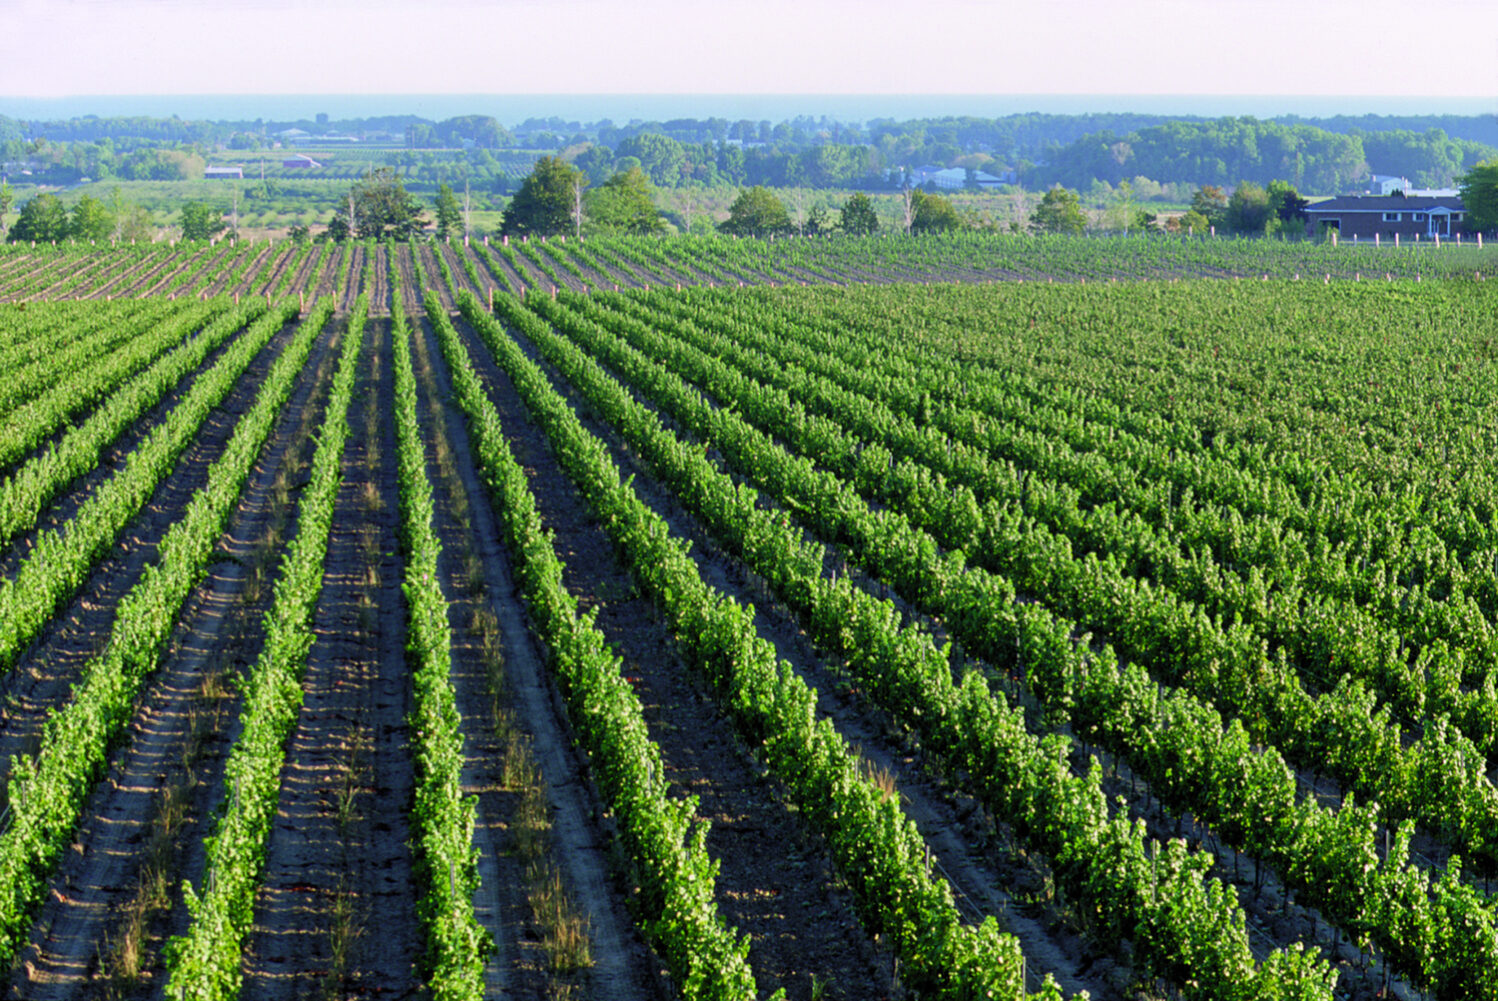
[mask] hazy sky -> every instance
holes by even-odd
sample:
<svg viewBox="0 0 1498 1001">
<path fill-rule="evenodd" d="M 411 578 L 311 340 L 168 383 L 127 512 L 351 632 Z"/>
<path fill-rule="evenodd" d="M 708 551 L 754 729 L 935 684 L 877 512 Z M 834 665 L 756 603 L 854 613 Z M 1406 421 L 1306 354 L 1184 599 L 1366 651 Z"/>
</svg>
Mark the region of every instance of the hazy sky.
<svg viewBox="0 0 1498 1001">
<path fill-rule="evenodd" d="M 1498 96 L 1498 0 L 1031 0 L 1024 2 L 837 0 L 633 0 L 438 0 L 424 4 L 385 0 L 0 0 L 0 94 L 14 96 L 248 93 L 681 93 L 1338 94 Z"/>
</svg>

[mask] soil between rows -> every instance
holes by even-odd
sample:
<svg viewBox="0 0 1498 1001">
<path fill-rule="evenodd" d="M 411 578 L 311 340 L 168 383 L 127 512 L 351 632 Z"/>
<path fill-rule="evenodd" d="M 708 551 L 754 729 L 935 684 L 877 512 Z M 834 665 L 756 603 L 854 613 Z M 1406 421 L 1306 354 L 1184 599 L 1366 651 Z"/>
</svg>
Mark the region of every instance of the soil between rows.
<svg viewBox="0 0 1498 1001">
<path fill-rule="evenodd" d="M 326 992 L 332 996 L 426 997 L 416 973 L 422 948 L 409 848 L 413 774 L 409 748 L 410 687 L 404 658 L 405 622 L 400 588 L 401 563 L 396 535 L 396 479 L 393 425 L 383 417 L 393 409 L 388 326 L 369 323 L 351 407 L 349 436 L 313 629 L 315 634 L 303 681 L 304 703 L 287 747 L 278 812 L 272 829 L 245 962 L 244 999 L 295 999 Z"/>
<path fill-rule="evenodd" d="M 598 608 L 598 624 L 624 662 L 624 670 L 640 692 L 652 738 L 658 742 L 675 790 L 699 797 L 698 815 L 712 822 L 706 845 L 719 864 L 718 907 L 729 924 L 752 938 L 750 961 L 762 992 L 785 987 L 793 1000 L 811 997 L 814 974 L 834 998 L 872 999 L 892 996 L 893 960 L 869 942 L 819 840 L 804 830 L 732 732 L 731 726 L 689 677 L 666 626 L 650 602 L 639 594 L 609 541 L 553 458 L 541 431 L 531 423 L 511 385 L 470 330 L 460 327 L 521 464 L 532 474 L 531 485 L 545 524 L 556 532 L 558 549 L 566 567 L 565 582 L 584 608 Z"/>
<path fill-rule="evenodd" d="M 464 789 L 479 799 L 475 840 L 480 853 L 480 891 L 475 903 L 479 918 L 499 944 L 486 969 L 489 989 L 506 997 L 548 999 L 570 984 L 580 987 L 584 996 L 613 1001 L 642 1001 L 660 996 L 651 958 L 624 909 L 623 896 L 611 882 L 601 808 L 571 742 L 564 711 L 547 676 L 545 657 L 529 627 L 490 503 L 479 481 L 462 416 L 450 403 L 450 377 L 428 327 L 423 323 L 415 340 L 421 411 L 442 550 L 441 565 L 453 632 L 453 680 L 465 745 Z M 505 783 L 506 753 L 493 722 L 497 704 L 508 709 L 541 772 L 548 802 L 551 843 L 569 896 L 586 917 L 593 965 L 575 974 L 549 974 L 527 898 L 525 864 L 514 831 L 523 821 L 519 792 Z M 445 477 L 435 456 L 439 437 L 451 447 L 451 471 Z M 497 626 L 497 637 L 484 634 L 479 624 L 487 621 Z M 503 676 L 494 692 L 489 678 L 496 665 Z M 433 405 L 440 407 L 440 425 L 431 419 Z"/>
<path fill-rule="evenodd" d="M 160 991 L 163 975 L 158 948 L 171 926 L 161 913 L 147 913 L 136 931 L 123 931 L 140 900 L 156 911 L 169 904 L 181 911 L 180 878 L 201 873 L 206 822 L 221 794 L 223 763 L 234 734 L 239 701 L 221 676 L 254 660 L 262 640 L 258 622 L 270 603 L 271 589 L 254 583 L 259 568 L 273 563 L 277 525 L 288 520 L 290 501 L 276 498 L 276 483 L 297 476 L 307 459 L 314 422 L 324 404 L 332 355 L 329 333 L 325 332 L 255 467 L 221 546 L 222 558 L 188 600 L 161 669 L 138 701 L 127 743 L 115 754 L 108 777 L 96 788 L 76 838 L 75 850 L 65 856 L 8 996 L 31 999 L 149 996 Z"/>
<path fill-rule="evenodd" d="M 270 367 L 295 331 L 289 324 L 262 349 L 221 404 L 208 415 L 196 436 L 133 521 L 124 529 L 109 555 L 96 566 L 87 583 L 49 623 L 0 684 L 0 765 L 8 775 L 11 755 L 32 753 L 47 714 L 64 698 L 85 664 L 107 641 L 116 606 L 133 585 L 144 567 L 155 559 L 159 541 L 182 514 L 193 493 L 205 484 L 208 470 L 227 443 L 240 416 L 249 409 Z M 130 432 L 108 450 L 96 473 L 84 478 L 84 485 L 123 462 L 141 436 Z M 49 526 L 65 524 L 83 498 L 75 492 L 55 502 L 44 518 Z M 35 532 L 16 542 L 4 563 L 6 576 L 13 576 L 20 556 L 30 549 Z M 190 383 L 183 382 L 153 412 L 158 422 L 180 400 Z"/>
</svg>

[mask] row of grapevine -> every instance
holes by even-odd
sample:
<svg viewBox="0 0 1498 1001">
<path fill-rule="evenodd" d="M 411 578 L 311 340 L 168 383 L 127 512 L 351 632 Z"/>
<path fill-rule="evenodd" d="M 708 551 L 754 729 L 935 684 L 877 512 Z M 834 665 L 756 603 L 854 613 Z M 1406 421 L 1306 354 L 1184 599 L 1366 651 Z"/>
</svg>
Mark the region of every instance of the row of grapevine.
<svg viewBox="0 0 1498 1001">
<path fill-rule="evenodd" d="M 463 742 L 451 675 L 451 633 L 438 568 L 440 546 L 432 526 L 433 503 L 418 419 L 410 337 L 399 283 L 392 288 L 392 326 L 402 543 L 405 557 L 404 586 L 408 619 L 407 646 L 415 697 L 412 717 L 417 778 L 413 811 L 414 853 L 422 889 L 418 907 L 428 942 L 429 981 L 435 1001 L 479 1000 L 485 997 L 484 958 L 492 948 L 491 936 L 476 920 L 472 897 L 478 885 L 477 852 L 473 842 L 476 800 L 462 792 Z"/>
<path fill-rule="evenodd" d="M 164 654 L 183 601 L 202 579 L 253 466 L 332 308 L 326 303 L 306 320 L 273 366 L 252 407 L 239 420 L 230 441 L 209 472 L 207 482 L 159 544 L 157 558 L 117 607 L 107 647 L 85 667 L 69 704 L 54 711 L 46 724 L 38 751 L 13 762 L 8 787 L 10 822 L 0 837 L 0 960 L 11 961 L 27 937 L 33 913 L 46 890 L 48 876 L 68 843 L 88 795 L 105 768 L 108 752 L 130 719 L 135 697 Z M 271 314 L 277 323 L 292 314 L 279 307 Z"/>
<path fill-rule="evenodd" d="M 228 395 L 256 355 L 297 311 L 296 303 L 282 303 L 253 324 L 193 385 L 165 420 L 148 434 L 111 478 L 100 485 L 67 525 L 40 533 L 14 576 L 0 583 L 0 665 L 8 669 L 54 613 L 85 581 L 93 566 L 110 551 L 123 528 L 136 516 L 163 477 L 170 472 L 211 411 Z"/>
<path fill-rule="evenodd" d="M 810 453 L 874 500 L 895 505 L 948 549 L 962 549 L 970 563 L 1010 577 L 1019 589 L 1046 596 L 1047 603 L 1082 623 L 1107 629 L 1117 646 L 1135 660 L 1155 667 L 1161 679 L 1184 686 L 1248 720 L 1255 740 L 1281 744 L 1293 760 L 1315 764 L 1381 804 L 1388 818 L 1415 817 L 1488 868 L 1498 844 L 1498 795 L 1487 780 L 1482 756 L 1460 730 L 1437 724 L 1407 747 L 1398 724 L 1369 704 L 1369 692 L 1356 680 L 1330 685 L 1314 699 L 1289 669 L 1295 650 L 1265 654 L 1243 608 L 1229 628 L 1142 574 L 1135 575 L 1115 553 L 1130 550 L 1108 508 L 1065 507 L 1037 474 L 1023 476 L 1011 465 L 992 462 L 912 419 L 848 395 L 832 396 L 820 380 L 793 378 L 783 360 L 754 361 L 728 337 L 703 340 L 698 347 L 657 345 L 652 353 L 672 355 L 675 364 L 689 364 L 710 390 L 738 403 L 756 423 Z M 1082 540 L 1059 537 L 1046 526 L 1065 512 L 1099 526 Z M 749 371 L 783 387 L 767 398 L 745 376 Z M 1102 555 L 1074 558 L 1072 545 Z M 1347 742 L 1348 728 L 1356 726 L 1361 739 Z M 1467 701 L 1494 707 L 1472 692 Z M 752 408 L 743 403 L 745 393 L 755 394 Z M 636 343 L 646 336 L 635 326 Z M 1216 665 L 1205 673 L 1194 665 Z"/>
<path fill-rule="evenodd" d="M 512 454 L 496 412 L 473 369 L 468 353 L 440 306 L 428 298 L 427 311 L 452 377 L 454 397 L 466 416 L 479 468 L 515 564 L 517 581 L 545 646 L 575 734 L 590 761 L 591 772 L 603 799 L 615 813 L 618 832 L 640 890 L 638 908 L 642 931 L 658 952 L 688 999 L 753 999 L 758 995 L 747 959 L 748 943 L 726 927 L 713 900 L 717 866 L 705 852 L 705 824 L 695 817 L 696 799 L 670 797 L 659 749 L 649 737 L 639 700 L 591 615 L 579 614 L 576 598 L 563 585 L 562 568 L 550 536 L 542 525 L 525 473 Z"/>
<path fill-rule="evenodd" d="M 780 515 L 757 509 L 753 492 L 739 490 L 696 449 L 683 446 L 582 354 L 543 327 L 515 315 L 528 337 L 616 423 L 667 484 L 799 614 L 816 643 L 847 667 L 871 698 L 922 735 L 922 742 L 971 777 L 971 790 L 995 815 L 1009 818 L 1033 844 L 1060 860 L 1058 876 L 1089 912 L 1105 916 L 1098 937 L 1114 946 L 1126 937 L 1133 941 L 1136 968 L 1181 982 L 1221 983 L 1230 998 L 1245 976 L 1260 989 L 1277 982 L 1325 983 L 1325 967 L 1299 961 L 1295 954 L 1276 954 L 1254 975 L 1241 910 L 1229 891 L 1203 876 L 1205 857 L 1182 856 L 1183 865 L 1145 876 L 1134 884 L 1113 882 L 1106 873 L 1151 874 L 1150 860 L 1182 847 L 1151 848 L 1140 831 L 1111 819 L 1094 775 L 1080 780 L 1057 768 L 1057 747 L 1026 734 L 1023 719 L 975 673 L 955 683 L 946 659 L 926 632 L 899 627 L 899 611 L 846 583 L 823 579 L 821 548 L 805 544 Z M 726 453 L 761 467 L 777 461 L 761 441 L 753 453 L 741 456 L 735 446 L 715 437 Z M 532 306 L 564 326 L 574 338 L 585 338 L 579 325 L 547 301 Z M 649 394 L 671 378 L 649 364 L 632 368 L 656 383 L 638 387 Z M 1181 956 L 1209 956 L 1220 968 L 1195 968 Z M 672 414 L 695 424 L 684 410 Z"/>
<path fill-rule="evenodd" d="M 98 465 L 105 449 L 127 430 L 236 331 L 265 311 L 258 303 L 241 310 L 228 308 L 227 302 L 217 301 L 211 307 L 190 308 L 160 327 L 156 335 L 137 341 L 145 362 L 171 349 L 142 373 L 138 356 L 111 360 L 127 371 L 122 374 L 108 373 L 105 381 L 124 384 L 85 419 L 67 430 L 56 441 L 19 466 L 0 486 L 0 547 L 34 526 L 45 506 L 67 486 Z"/>
<path fill-rule="evenodd" d="M 1163 697 L 1138 666 L 1120 667 L 1107 649 L 1092 655 L 1071 641 L 1075 625 L 1056 618 L 1041 604 L 1020 604 L 1004 580 L 964 580 L 960 559 L 944 561 L 906 530 L 890 530 L 891 516 L 882 529 L 867 526 L 855 532 L 851 555 L 884 573 L 926 609 L 941 615 L 967 648 L 1001 664 L 1018 655 L 1052 716 L 1130 761 L 1155 787 L 1161 799 L 1218 827 L 1226 840 L 1275 865 L 1306 898 L 1385 950 L 1395 963 L 1422 983 L 1482 990 L 1494 959 L 1461 943 L 1457 929 L 1488 928 L 1475 941 L 1492 939 L 1493 918 L 1482 900 L 1459 881 L 1460 863 L 1436 884 L 1408 863 L 1408 834 L 1380 868 L 1374 831 L 1377 809 L 1348 807 L 1334 813 L 1300 801 L 1290 772 L 1276 752 L 1251 752 L 1241 727 L 1224 725 L 1214 711 L 1177 692 Z M 916 655 L 917 645 L 859 634 L 866 624 L 897 621 L 859 591 L 840 598 L 819 576 L 807 581 L 794 567 L 821 567 L 818 551 L 790 558 L 805 546 L 768 512 L 756 512 L 751 501 L 737 522 L 704 510 L 727 544 L 741 552 L 789 604 L 802 610 L 808 630 L 824 638 L 854 667 L 879 664 L 869 650 L 898 650 L 908 660 L 903 669 L 884 667 L 858 679 L 867 691 L 896 700 L 916 721 L 945 719 L 929 707 L 910 706 L 909 680 L 944 672 L 944 658 Z M 574 321 L 567 331 L 639 378 L 639 389 L 664 402 L 679 421 L 700 432 L 753 480 L 775 481 L 762 470 L 791 461 L 767 441 L 755 439 L 734 416 L 708 415 L 703 402 L 682 394 L 685 387 L 647 359 L 609 350 Z M 825 511 L 838 507 L 844 520 L 859 520 L 843 486 L 838 502 L 799 491 L 793 499 L 798 510 Z M 734 397 L 735 408 L 756 415 L 784 404 Z M 938 723 L 927 725 L 924 743 L 945 750 Z M 889 572 L 901 563 L 917 565 L 912 573 Z M 657 451 L 633 435 L 631 440 L 648 455 Z M 699 488 L 677 493 L 694 499 L 704 492 Z M 545 302 L 543 312 L 560 313 Z"/>
<path fill-rule="evenodd" d="M 307 483 L 298 502 L 297 531 L 282 557 L 272 605 L 264 619 L 264 640 L 260 655 L 245 675 L 239 735 L 226 761 L 223 808 L 206 843 L 204 872 L 197 891 L 184 879 L 183 894 L 191 920 L 188 930 L 166 946 L 167 996 L 179 1001 L 236 998 L 241 984 L 243 944 L 253 922 L 254 897 L 261 878 L 268 838 L 278 805 L 287 736 L 296 722 L 302 703 L 301 679 L 313 641 L 312 617 L 322 589 L 324 566 L 349 430 L 347 416 L 364 336 L 366 302 L 359 302 L 348 325 Z M 331 300 L 320 301 L 313 316 L 324 317 L 331 311 Z"/>
<path fill-rule="evenodd" d="M 907 984 L 938 997 L 1022 996 L 1022 963 L 1017 941 L 1001 933 L 991 916 L 976 928 L 961 921 L 946 882 L 930 872 L 920 835 L 895 801 L 881 794 L 862 773 L 858 760 L 828 721 L 815 719 L 815 695 L 754 630 L 753 613 L 704 584 L 680 540 L 671 537 L 663 521 L 636 497 L 595 437 L 588 434 L 542 373 L 469 297 L 463 297 L 464 310 L 511 379 L 606 530 L 624 550 L 635 575 L 665 613 L 690 660 L 720 694 L 722 703 L 748 741 L 763 748 L 770 771 L 786 784 L 793 801 L 823 837 L 850 884 L 867 929 L 890 936 Z"/>
</svg>

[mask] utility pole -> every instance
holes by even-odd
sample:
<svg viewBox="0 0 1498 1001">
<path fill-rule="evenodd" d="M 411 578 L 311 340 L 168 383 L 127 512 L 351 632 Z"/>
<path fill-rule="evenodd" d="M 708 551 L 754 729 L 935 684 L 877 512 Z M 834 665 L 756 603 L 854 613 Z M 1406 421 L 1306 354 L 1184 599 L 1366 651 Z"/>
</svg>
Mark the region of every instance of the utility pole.
<svg viewBox="0 0 1498 1001">
<path fill-rule="evenodd" d="M 470 179 L 465 172 L 465 191 L 464 214 L 464 242 L 466 247 L 471 230 L 471 206 Z"/>
<path fill-rule="evenodd" d="M 355 233 L 355 225 L 356 221 L 354 196 L 352 190 L 349 193 L 348 198 L 349 240 L 354 239 Z"/>
</svg>

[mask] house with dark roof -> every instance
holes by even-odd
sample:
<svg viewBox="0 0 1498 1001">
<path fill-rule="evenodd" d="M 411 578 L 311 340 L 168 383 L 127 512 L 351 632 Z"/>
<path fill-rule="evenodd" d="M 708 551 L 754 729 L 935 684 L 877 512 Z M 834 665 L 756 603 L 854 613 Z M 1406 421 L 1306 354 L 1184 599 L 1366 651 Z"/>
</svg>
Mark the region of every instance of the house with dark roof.
<svg viewBox="0 0 1498 1001">
<path fill-rule="evenodd" d="M 1306 206 L 1307 235 L 1317 235 L 1327 228 L 1336 229 L 1341 240 L 1401 239 L 1405 240 L 1449 238 L 1465 233 L 1466 211 L 1460 196 L 1408 196 L 1397 194 L 1386 196 L 1341 196 Z"/>
</svg>

